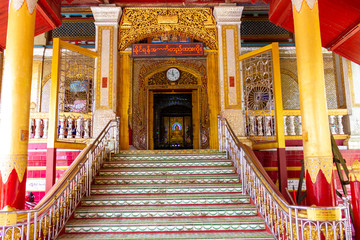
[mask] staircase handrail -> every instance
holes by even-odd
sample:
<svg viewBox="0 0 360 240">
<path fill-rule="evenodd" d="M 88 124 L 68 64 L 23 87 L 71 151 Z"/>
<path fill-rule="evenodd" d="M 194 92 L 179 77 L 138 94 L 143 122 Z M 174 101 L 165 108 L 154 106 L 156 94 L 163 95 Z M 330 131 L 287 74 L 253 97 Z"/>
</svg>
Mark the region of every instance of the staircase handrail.
<svg viewBox="0 0 360 240">
<path fill-rule="evenodd" d="M 116 120 L 110 120 L 92 144 L 88 145 L 78 156 L 61 177 L 37 205 L 34 209 L 28 210 L 0 212 L 0 239 L 55 239 L 59 234 L 72 214 L 84 195 L 90 195 L 91 182 L 98 172 L 104 159 L 111 152 L 119 153 L 119 129 L 120 122 L 118 117 Z"/>
<path fill-rule="evenodd" d="M 249 194 L 259 213 L 264 219 L 268 227 L 276 239 L 322 239 L 323 235 L 327 239 L 341 240 L 345 239 L 349 240 L 352 239 L 349 208 L 349 202 L 347 198 L 343 198 L 344 202 L 343 205 L 332 207 L 314 207 L 290 205 L 285 199 L 268 175 L 251 149 L 240 142 L 226 119 L 219 117 L 219 151 L 226 152 L 228 156 L 233 162 L 241 181 L 243 190 L 243 194 Z"/>
</svg>

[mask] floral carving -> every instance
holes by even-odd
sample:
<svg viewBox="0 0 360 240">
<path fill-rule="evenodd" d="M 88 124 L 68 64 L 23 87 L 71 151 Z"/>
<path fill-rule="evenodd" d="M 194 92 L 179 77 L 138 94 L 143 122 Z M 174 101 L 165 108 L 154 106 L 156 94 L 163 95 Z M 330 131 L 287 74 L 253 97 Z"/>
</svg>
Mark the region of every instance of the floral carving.
<svg viewBox="0 0 360 240">
<path fill-rule="evenodd" d="M 217 40 L 217 33 L 214 16 L 213 17 L 211 8 L 126 8 L 125 7 L 120 25 L 119 40 L 119 49 L 123 50 L 135 42 L 150 36 L 159 36 L 163 34 L 172 34 L 185 35 L 201 41 L 210 48 L 215 50 L 218 49 Z"/>
</svg>

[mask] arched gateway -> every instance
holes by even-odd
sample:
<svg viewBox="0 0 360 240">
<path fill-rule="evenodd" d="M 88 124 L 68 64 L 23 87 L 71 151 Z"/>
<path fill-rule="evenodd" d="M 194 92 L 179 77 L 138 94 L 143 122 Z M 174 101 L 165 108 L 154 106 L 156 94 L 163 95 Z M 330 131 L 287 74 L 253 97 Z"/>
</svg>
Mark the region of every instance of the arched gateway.
<svg viewBox="0 0 360 240">
<path fill-rule="evenodd" d="M 131 68 L 132 78 L 129 86 L 129 106 L 121 107 L 120 117 L 124 119 L 128 118 L 128 125 L 132 134 L 130 141 L 137 149 L 172 149 L 195 148 L 208 148 L 211 133 L 210 126 L 211 119 L 209 115 L 211 104 L 208 100 L 208 87 L 207 58 L 208 54 L 216 54 L 218 48 L 216 23 L 211 8 L 125 8 L 120 22 L 118 48 L 121 55 L 129 55 L 131 48 L 132 54 L 126 58 L 132 63 L 126 66 Z M 152 58 L 144 56 L 137 59 L 137 54 L 142 51 L 157 51 L 160 46 L 175 49 L 172 54 L 166 53 L 161 56 L 155 54 Z M 195 55 L 183 53 L 189 49 L 195 49 Z M 120 72 L 124 72 L 124 66 L 120 63 Z M 125 93 L 118 96 L 123 102 Z M 178 124 L 178 128 L 172 129 L 171 125 Z M 214 93 L 215 99 L 218 99 L 218 93 Z M 215 76 L 219 75 L 216 68 Z M 215 114 L 212 121 L 216 121 Z M 122 56 L 120 61 L 125 61 Z M 214 109 L 214 114 L 219 111 Z M 217 76 L 213 79 L 218 81 Z M 193 43 L 198 44 L 194 47 Z"/>
<path fill-rule="evenodd" d="M 241 115 L 241 88 L 238 57 L 240 53 L 240 41 L 239 32 L 242 7 L 222 6 L 211 8 L 175 8 L 171 7 L 135 8 L 122 8 L 107 6 L 92 8 L 97 28 L 97 47 L 99 54 L 97 63 L 96 90 L 96 102 L 94 118 L 94 126 L 103 125 L 104 120 L 119 116 L 121 122 L 120 145 L 121 149 L 128 149 L 131 144 L 138 149 L 209 148 L 214 149 L 218 148 L 218 134 L 217 117 L 220 112 L 231 121 L 241 125 L 242 120 L 237 116 Z M 168 119 L 164 117 L 171 117 L 169 121 L 182 119 L 185 131 L 181 131 L 181 137 L 176 137 L 180 142 L 169 141 L 172 133 L 165 129 Z M 172 105 L 163 101 L 173 101 L 170 95 L 179 97 L 184 94 L 189 97 L 187 102 L 180 101 L 170 112 L 164 109 Z M 168 97 L 158 97 L 164 95 Z"/>
</svg>

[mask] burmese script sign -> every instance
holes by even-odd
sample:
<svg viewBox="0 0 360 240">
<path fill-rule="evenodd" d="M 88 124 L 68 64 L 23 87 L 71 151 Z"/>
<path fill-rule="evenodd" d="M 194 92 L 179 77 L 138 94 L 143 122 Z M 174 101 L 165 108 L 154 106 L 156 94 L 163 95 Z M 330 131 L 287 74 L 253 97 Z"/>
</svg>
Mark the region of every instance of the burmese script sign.
<svg viewBox="0 0 360 240">
<path fill-rule="evenodd" d="M 159 57 L 180 56 L 203 56 L 203 43 L 169 43 L 167 44 L 133 44 L 132 51 L 133 57 Z"/>
<path fill-rule="evenodd" d="M 318 221 L 334 221 L 341 220 L 341 210 L 339 209 L 323 209 L 309 208 L 311 209 L 307 209 L 307 213 L 308 217 L 309 220 Z"/>
</svg>

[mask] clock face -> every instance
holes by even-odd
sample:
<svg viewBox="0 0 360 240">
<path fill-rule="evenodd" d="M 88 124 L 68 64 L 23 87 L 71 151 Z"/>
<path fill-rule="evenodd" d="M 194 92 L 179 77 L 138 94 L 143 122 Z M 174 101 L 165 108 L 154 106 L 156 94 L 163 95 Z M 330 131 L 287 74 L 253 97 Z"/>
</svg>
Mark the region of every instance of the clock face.
<svg viewBox="0 0 360 240">
<path fill-rule="evenodd" d="M 166 73 L 167 79 L 170 81 L 177 81 L 180 77 L 180 71 L 176 68 L 169 68 Z"/>
</svg>

